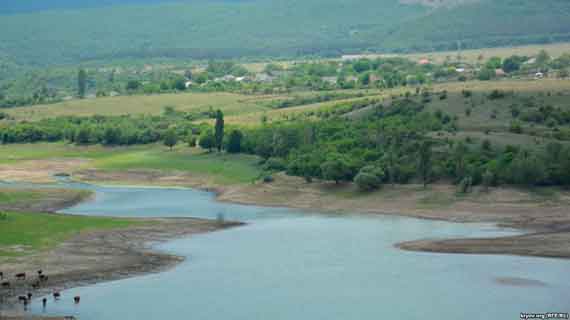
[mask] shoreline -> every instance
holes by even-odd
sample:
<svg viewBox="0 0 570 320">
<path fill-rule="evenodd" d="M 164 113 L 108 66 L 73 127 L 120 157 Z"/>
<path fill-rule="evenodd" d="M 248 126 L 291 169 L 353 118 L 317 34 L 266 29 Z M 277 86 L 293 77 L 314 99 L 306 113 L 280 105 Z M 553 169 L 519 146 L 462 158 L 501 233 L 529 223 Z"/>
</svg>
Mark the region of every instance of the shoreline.
<svg viewBox="0 0 570 320">
<path fill-rule="evenodd" d="M 225 222 L 221 224 L 215 221 L 195 218 L 130 218 L 141 223 L 125 228 L 81 233 L 63 242 L 51 250 L 13 259 L 9 262 L 2 262 L 2 269 L 5 276 L 21 272 L 34 276 L 37 270 L 43 270 L 49 279 L 38 289 L 29 289 L 37 277 L 33 276 L 29 279 L 21 282 L 11 281 L 12 287 L 8 289 L 0 289 L 0 319 L 23 319 L 29 316 L 24 309 L 23 305 L 18 303 L 17 297 L 31 292 L 35 298 L 49 295 L 54 292 L 104 282 L 114 281 L 169 270 L 185 260 L 185 258 L 154 249 L 157 244 L 198 234 L 217 231 L 245 224 L 240 222 Z M 35 316 L 34 319 L 53 319 L 49 317 Z M 67 300 L 72 297 L 62 297 Z"/>
<path fill-rule="evenodd" d="M 496 193 L 500 195 L 515 193 L 516 189 L 498 189 L 489 194 L 483 194 L 480 202 L 459 201 L 453 204 L 425 203 L 412 198 L 423 192 L 430 196 L 449 193 L 453 187 L 434 184 L 428 192 L 413 185 L 397 186 L 386 186 L 383 190 L 369 194 L 352 194 L 353 186 L 347 184 L 339 186 L 321 182 L 306 183 L 299 178 L 277 174 L 274 182 L 224 186 L 208 184 L 187 174 L 179 173 L 161 173 L 136 170 L 125 172 L 108 172 L 97 170 L 88 170 L 75 173 L 73 181 L 97 184 L 102 181 L 107 185 L 115 185 L 137 187 L 192 188 L 215 193 L 216 201 L 271 207 L 283 207 L 324 212 L 357 212 L 367 214 L 382 214 L 463 223 L 480 222 L 493 223 L 501 227 L 517 229 L 527 233 L 515 236 L 471 239 L 417 239 L 394 244 L 398 248 L 404 250 L 446 253 L 517 255 L 552 258 L 570 258 L 570 213 L 565 202 L 535 204 L 531 201 L 521 202 L 519 198 L 514 198 L 507 202 L 494 203 L 486 198 Z M 55 289 L 60 290 L 102 282 L 111 281 L 167 270 L 185 259 L 155 250 L 151 247 L 158 243 L 195 234 L 214 231 L 243 224 L 229 222 L 223 226 L 217 226 L 214 221 L 189 218 L 160 218 L 152 219 L 136 218 L 132 220 L 153 222 L 153 227 L 138 226 L 115 230 L 87 232 L 66 241 L 53 250 L 32 255 L 41 257 L 58 256 L 58 250 L 76 250 L 87 243 L 83 248 L 88 251 L 96 248 L 111 261 L 117 263 L 109 268 L 101 270 L 91 259 L 81 271 L 62 270 L 37 294 L 48 294 Z M 21 305 L 14 303 L 8 305 L 9 314 L 0 307 L 0 318 L 22 317 Z M 51 208 L 63 208 L 91 198 L 91 193 L 69 201 L 50 203 Z M 27 269 L 13 264 L 8 270 L 24 270 L 33 274 L 38 267 L 29 265 Z M 11 293 L 12 299 L 25 291 Z M 565 193 L 563 201 L 570 199 L 570 193 Z M 124 255 L 131 259 L 120 260 Z M 70 265 L 77 265 L 72 261 Z"/>
<path fill-rule="evenodd" d="M 394 244 L 399 249 L 413 251 L 446 253 L 515 255 L 548 258 L 561 258 L 570 259 L 570 191 L 561 191 L 560 200 L 533 194 L 529 191 L 512 188 L 495 188 L 491 193 L 478 190 L 475 196 L 454 199 L 455 186 L 440 184 L 431 185 L 427 191 L 416 185 L 385 186 L 378 192 L 367 194 L 356 194 L 352 184 L 337 185 L 321 182 L 307 183 L 301 178 L 277 174 L 274 182 L 226 186 L 204 183 L 202 179 L 178 172 L 164 173 L 145 170 L 134 170 L 123 172 L 108 172 L 93 169 L 76 172 L 77 181 L 97 184 L 102 181 L 125 185 L 137 186 L 141 184 L 162 187 L 180 187 L 193 188 L 214 193 L 217 201 L 229 203 L 270 207 L 277 207 L 333 213 L 357 212 L 365 214 L 381 214 L 460 223 L 492 223 L 499 227 L 515 229 L 524 233 L 516 236 L 486 238 L 433 239 L 416 239 Z M 432 204 L 430 197 L 436 198 Z"/>
</svg>

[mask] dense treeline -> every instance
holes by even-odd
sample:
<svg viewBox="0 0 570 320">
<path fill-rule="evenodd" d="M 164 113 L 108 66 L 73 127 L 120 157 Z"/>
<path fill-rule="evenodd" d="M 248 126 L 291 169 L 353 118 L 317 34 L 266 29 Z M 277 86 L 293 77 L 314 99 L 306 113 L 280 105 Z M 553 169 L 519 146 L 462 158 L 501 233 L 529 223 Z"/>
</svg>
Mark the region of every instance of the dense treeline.
<svg viewBox="0 0 570 320">
<path fill-rule="evenodd" d="M 176 116 L 164 115 L 162 116 L 130 116 L 108 117 L 103 116 L 81 117 L 61 117 L 30 123 L 25 122 L 15 123 L 5 126 L 0 126 L 0 141 L 5 144 L 12 143 L 23 143 L 64 141 L 79 144 L 128 145 L 154 143 L 165 139 L 170 130 L 174 130 L 177 137 L 185 137 L 201 131 L 198 127 L 190 123 L 187 119 Z"/>
<path fill-rule="evenodd" d="M 407 183 L 414 180 L 429 183 L 439 180 L 454 181 L 464 193 L 473 185 L 482 184 L 486 186 L 505 184 L 534 185 L 570 185 L 570 148 L 558 143 L 551 143 L 544 149 L 527 150 L 513 145 L 502 148 L 493 147 L 487 139 L 480 146 L 461 141 L 427 138 L 426 133 L 439 130 L 453 131 L 455 124 L 453 118 L 441 113 L 427 113 L 419 103 L 404 99 L 388 109 L 377 105 L 375 115 L 362 122 L 336 117 L 316 122 L 288 123 L 268 125 L 262 128 L 245 131 L 241 149 L 245 152 L 256 154 L 264 158 L 266 167 L 271 170 L 285 170 L 290 174 L 304 177 L 309 181 L 314 178 L 337 181 L 354 181 L 363 189 L 374 189 L 385 183 Z"/>
</svg>

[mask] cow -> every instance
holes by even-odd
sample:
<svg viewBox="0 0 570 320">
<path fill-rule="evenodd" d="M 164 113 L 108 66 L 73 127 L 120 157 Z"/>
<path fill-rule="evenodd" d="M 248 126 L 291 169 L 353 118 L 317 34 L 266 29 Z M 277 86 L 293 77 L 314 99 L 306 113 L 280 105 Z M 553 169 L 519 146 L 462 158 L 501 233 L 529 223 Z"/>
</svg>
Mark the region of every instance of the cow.
<svg viewBox="0 0 570 320">
<path fill-rule="evenodd" d="M 42 304 L 43 308 L 45 308 L 47 303 L 47 298 L 44 297 L 42 300 Z"/>
<path fill-rule="evenodd" d="M 37 272 L 38 276 L 41 276 L 43 274 L 43 270 L 38 270 Z"/>
<path fill-rule="evenodd" d="M 27 296 L 19 296 L 18 299 L 19 302 L 24 302 L 28 300 Z"/>
<path fill-rule="evenodd" d="M 79 304 L 80 302 L 80 296 L 75 296 L 74 298 L 74 302 L 75 304 Z"/>
<path fill-rule="evenodd" d="M 54 300 L 55 298 L 56 300 L 60 298 L 61 296 L 60 292 L 57 292 L 57 291 L 53 293 Z"/>
<path fill-rule="evenodd" d="M 1 286 L 4 288 L 9 288 L 10 286 L 10 282 L 6 281 L 4 282 L 2 282 Z"/>
<path fill-rule="evenodd" d="M 15 275 L 16 279 L 21 280 L 25 280 L 26 278 L 26 273 L 19 273 Z"/>
<path fill-rule="evenodd" d="M 44 282 L 48 280 L 48 276 L 47 276 L 43 274 L 41 275 L 39 275 L 39 280 Z"/>
<path fill-rule="evenodd" d="M 28 292 L 27 295 L 28 300 L 31 300 L 32 296 L 32 293 Z"/>
</svg>

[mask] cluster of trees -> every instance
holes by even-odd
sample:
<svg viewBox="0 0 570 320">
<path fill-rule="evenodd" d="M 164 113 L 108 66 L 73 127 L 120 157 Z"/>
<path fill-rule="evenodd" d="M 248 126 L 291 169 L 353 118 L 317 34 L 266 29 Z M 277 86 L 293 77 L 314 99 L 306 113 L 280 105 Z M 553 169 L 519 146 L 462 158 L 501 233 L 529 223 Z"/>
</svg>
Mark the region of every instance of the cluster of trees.
<svg viewBox="0 0 570 320">
<path fill-rule="evenodd" d="M 449 116 L 426 112 L 421 106 L 409 100 L 404 100 L 394 109 L 378 108 L 378 112 L 365 120 L 357 121 L 336 117 L 316 122 L 311 121 L 272 124 L 259 128 L 246 130 L 243 135 L 242 151 L 258 155 L 266 159 L 265 166 L 271 170 L 286 170 L 288 174 L 305 177 L 307 181 L 317 178 L 338 182 L 353 181 L 363 190 L 375 189 L 386 183 L 404 183 L 419 181 L 425 184 L 438 180 L 452 181 L 458 184 L 460 190 L 467 192 L 474 184 L 487 186 L 503 184 L 534 185 L 570 185 L 570 148 L 558 143 L 551 143 L 544 149 L 528 150 L 512 146 L 502 149 L 495 147 L 487 140 L 480 144 L 437 138 L 429 138 L 426 133 L 438 130 L 453 130 L 453 120 L 446 122 Z"/>
<path fill-rule="evenodd" d="M 90 117 L 61 117 L 33 122 L 25 122 L 13 123 L 0 127 L 0 141 L 5 144 L 12 143 L 30 143 L 44 141 L 48 142 L 65 141 L 72 143 L 81 144 L 125 145 L 144 144 L 153 143 L 163 140 L 169 132 L 174 131 L 177 137 L 183 137 L 200 132 L 200 128 L 191 124 L 183 118 L 174 118 L 167 116 L 120 116 L 116 117 L 104 116 L 94 116 Z"/>
</svg>

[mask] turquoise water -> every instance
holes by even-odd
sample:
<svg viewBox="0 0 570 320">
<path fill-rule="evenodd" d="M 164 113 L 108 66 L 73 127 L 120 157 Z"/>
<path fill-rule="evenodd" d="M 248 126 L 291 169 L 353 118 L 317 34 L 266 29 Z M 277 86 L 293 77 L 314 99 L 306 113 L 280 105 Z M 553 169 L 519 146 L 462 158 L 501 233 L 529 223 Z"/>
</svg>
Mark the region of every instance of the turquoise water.
<svg viewBox="0 0 570 320">
<path fill-rule="evenodd" d="M 518 319 L 520 312 L 568 312 L 570 308 L 570 262 L 566 260 L 482 255 L 454 255 L 407 252 L 393 248 L 394 243 L 410 239 L 507 235 L 513 232 L 486 225 L 470 225 L 387 216 L 314 214 L 285 209 L 216 203 L 211 193 L 185 189 L 131 188 L 77 186 L 97 191 L 95 199 L 65 211 L 69 213 L 123 216 L 185 216 L 214 218 L 221 212 L 229 219 L 248 221 L 248 226 L 172 241 L 158 247 L 163 250 L 187 257 L 186 261 L 170 271 L 64 291 L 61 302 L 49 301 L 45 312 L 35 300 L 31 311 L 37 313 L 74 315 L 83 320 L 115 319 L 130 320 L 161 319 L 241 320 L 264 319 L 331 319 Z M 542 287 L 521 287 L 500 285 L 495 282 L 496 277 L 516 277 L 543 281 L 546 285 Z M 81 304 L 74 305 L 71 298 L 81 294 Z"/>
</svg>

